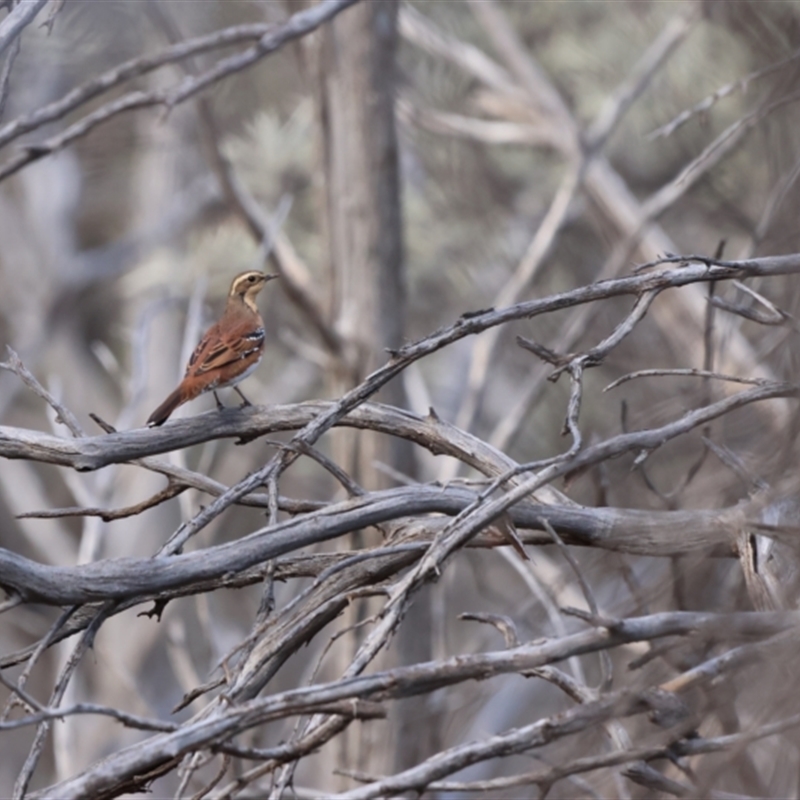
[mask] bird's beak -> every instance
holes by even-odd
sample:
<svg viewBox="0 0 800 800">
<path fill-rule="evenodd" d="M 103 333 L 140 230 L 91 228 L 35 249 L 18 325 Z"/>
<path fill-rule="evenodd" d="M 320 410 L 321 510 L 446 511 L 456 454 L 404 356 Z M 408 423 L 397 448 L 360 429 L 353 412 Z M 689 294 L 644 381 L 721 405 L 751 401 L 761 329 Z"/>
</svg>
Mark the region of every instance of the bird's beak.
<svg viewBox="0 0 800 800">
<path fill-rule="evenodd" d="M 280 278 L 280 274 L 265 274 L 264 277 L 264 281 L 265 283 L 271 280 L 275 279 Z"/>
</svg>

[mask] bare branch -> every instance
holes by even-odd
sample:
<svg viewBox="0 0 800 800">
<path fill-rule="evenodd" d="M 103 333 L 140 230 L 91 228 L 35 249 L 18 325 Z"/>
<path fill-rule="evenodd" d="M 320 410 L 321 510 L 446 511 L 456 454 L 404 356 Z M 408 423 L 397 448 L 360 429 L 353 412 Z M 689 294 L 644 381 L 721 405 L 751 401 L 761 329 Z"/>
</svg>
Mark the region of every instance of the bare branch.
<svg viewBox="0 0 800 800">
<path fill-rule="evenodd" d="M 508 650 L 474 655 L 462 655 L 443 661 L 402 667 L 370 675 L 278 693 L 225 709 L 203 719 L 188 723 L 175 732 L 162 734 L 108 756 L 103 762 L 46 791 L 59 797 L 102 796 L 136 785 L 162 763 L 165 751 L 181 754 L 223 741 L 244 727 L 255 725 L 288 713 L 309 713 L 323 705 L 350 698 L 384 699 L 406 696 L 468 680 L 485 679 L 508 672 L 531 669 L 581 653 L 634 641 L 697 631 L 744 635 L 767 635 L 797 624 L 797 614 L 782 613 L 714 614 L 675 612 L 619 622 L 613 629 L 593 629 L 541 644 L 529 644 Z M 591 726 L 616 715 L 649 711 L 660 701 L 649 691 L 641 694 L 616 693 L 553 718 L 512 731 L 505 740 L 509 753 L 538 746 L 554 737 Z M 379 796 L 403 787 L 414 788 L 443 775 L 494 752 L 491 740 L 452 749 L 447 754 L 391 778 L 381 787 L 366 787 L 365 797 Z M 343 796 L 362 797 L 351 793 Z"/>
<path fill-rule="evenodd" d="M 683 42 L 693 29 L 698 13 L 698 9 L 692 9 L 689 13 L 674 16 L 665 26 L 618 88 L 608 97 L 603 107 L 586 131 L 587 146 L 589 150 L 601 149 L 629 108 L 647 87 L 657 72 Z"/>
<path fill-rule="evenodd" d="M 189 487 L 170 480 L 167 487 L 144 501 L 121 509 L 109 509 L 76 507 L 33 511 L 17 515 L 17 519 L 34 518 L 46 519 L 51 518 L 58 518 L 74 516 L 93 516 L 101 518 L 105 522 L 137 515 L 143 511 L 156 506 L 180 494 Z"/>
<path fill-rule="evenodd" d="M 62 708 L 43 708 L 35 713 L 22 718 L 4 722 L 0 722 L 0 730 L 12 730 L 38 724 L 44 721 L 63 719 L 68 716 L 81 715 L 93 715 L 106 716 L 116 719 L 126 727 L 142 730 L 161 731 L 175 731 L 179 725 L 158 720 L 144 718 L 136 715 L 126 713 L 114 708 L 90 703 L 82 703 Z"/>
<path fill-rule="evenodd" d="M 82 437 L 86 435 L 76 418 L 71 412 L 41 385 L 35 377 L 24 365 L 17 354 L 11 347 L 7 346 L 9 354 L 9 361 L 0 363 L 0 368 L 8 370 L 17 375 L 28 388 L 50 405 L 56 413 L 56 421 L 66 425 L 75 437 Z"/>
<path fill-rule="evenodd" d="M 475 621 L 492 625 L 503 635 L 508 648 L 519 646 L 519 639 L 516 627 L 512 619 L 505 615 L 470 612 L 460 613 L 458 618 L 462 620 Z"/>
<path fill-rule="evenodd" d="M 22 135 L 63 117 L 80 106 L 123 83 L 167 65 L 216 48 L 259 39 L 272 30 L 273 26 L 262 24 L 246 24 L 223 29 L 208 35 L 182 41 L 154 55 L 141 57 L 125 62 L 72 90 L 58 100 L 41 107 L 27 115 L 12 121 L 0 128 L 0 148 Z"/>
<path fill-rule="evenodd" d="M 751 259 L 739 262 L 715 260 L 700 256 L 669 257 L 645 266 L 667 263 L 700 262 L 678 269 L 623 277 L 585 286 L 559 294 L 518 304 L 505 309 L 484 311 L 460 318 L 457 322 L 413 344 L 407 345 L 393 355 L 392 359 L 336 403 L 325 406 L 300 435 L 305 442 L 312 443 L 326 430 L 343 419 L 388 381 L 412 363 L 460 339 L 516 319 L 529 318 L 557 309 L 589 303 L 616 296 L 657 291 L 704 281 L 800 273 L 800 254 Z M 79 470 L 97 469 L 109 463 L 117 463 L 224 436 L 242 436 L 247 438 L 280 429 L 280 424 L 259 426 L 246 424 L 259 414 L 255 409 L 241 411 L 231 409 L 222 414 L 200 416 L 200 426 L 190 420 L 175 421 L 158 430 L 140 430 L 72 442 L 37 435 L 32 441 L 30 435 L 13 429 L 0 427 L 0 456 L 11 458 L 28 458 L 72 466 Z M 260 484 L 265 478 L 261 476 L 244 486 L 236 487 L 237 499 Z M 275 420 L 281 407 L 271 407 L 269 416 Z M 286 409 L 316 408 L 312 403 Z"/>
<path fill-rule="evenodd" d="M 690 108 L 682 112 L 671 121 L 648 134 L 648 139 L 653 140 L 660 137 L 668 137 L 693 118 L 708 111 L 720 100 L 737 91 L 746 92 L 752 82 L 781 70 L 795 62 L 800 57 L 800 53 L 796 53 L 787 58 L 725 85 Z"/>
<path fill-rule="evenodd" d="M 793 92 L 770 103 L 766 103 L 735 121 L 710 143 L 704 149 L 699 155 L 683 168 L 673 180 L 663 186 L 642 204 L 642 212 L 647 219 L 656 219 L 695 183 L 736 146 L 747 133 L 754 129 L 756 125 L 775 112 L 784 107 L 800 100 L 800 92 Z"/>
<path fill-rule="evenodd" d="M 162 106 L 168 110 L 194 96 L 213 84 L 245 69 L 279 49 L 288 42 L 308 34 L 359 0 L 322 0 L 322 2 L 296 14 L 285 23 L 270 29 L 259 38 L 256 44 L 239 54 L 222 59 L 213 67 L 200 75 L 186 77 L 170 88 L 148 91 L 133 91 L 96 109 L 68 127 L 64 131 L 36 144 L 27 145 L 19 154 L 8 159 L 0 168 L 0 180 L 7 178 L 29 164 L 53 153 L 84 136 L 96 127 L 122 113 L 136 109 Z M 172 53 L 172 60 L 177 60 L 177 56 Z M 43 4 L 47 0 L 34 0 Z"/>
<path fill-rule="evenodd" d="M 43 7 L 47 4 L 48 0 L 21 0 L 0 23 L 0 55 L 21 35 L 24 28 L 28 26 Z"/>
<path fill-rule="evenodd" d="M 691 369 L 656 369 L 640 370 L 625 375 L 617 379 L 604 388 L 605 393 L 631 380 L 643 377 L 676 376 L 708 378 L 749 385 L 763 385 L 767 382 L 761 378 L 748 378 L 726 375 L 705 370 Z"/>
<path fill-rule="evenodd" d="M 464 489 L 417 486 L 385 490 L 329 506 L 316 512 L 269 526 L 236 541 L 168 558 L 144 559 L 112 559 L 65 568 L 42 565 L 0 548 L 0 585 L 29 601 L 60 605 L 139 597 L 142 603 L 155 594 L 173 592 L 192 585 L 202 585 L 228 574 L 243 572 L 271 558 L 314 543 L 329 540 L 350 531 L 415 514 L 432 513 L 459 514 L 480 507 L 475 494 Z M 524 504 L 511 508 L 530 492 L 530 480 L 482 508 L 480 518 L 470 519 L 469 532 L 460 534 L 468 539 L 507 509 L 517 527 L 539 529 L 541 519 L 547 519 L 565 540 L 654 555 L 685 552 L 730 543 L 730 522 L 743 516 L 742 509 L 708 512 L 649 512 L 594 509 Z M 683 537 L 674 533 L 680 524 L 689 525 Z M 551 469 L 561 472 L 569 470 L 574 461 Z M 583 452 L 591 454 L 608 450 L 600 445 Z M 644 436 L 659 439 L 660 432 L 646 431 Z M 635 452 L 642 446 L 635 439 L 631 447 Z M 550 541 L 545 536 L 530 541 Z"/>
<path fill-rule="evenodd" d="M 235 25 L 185 39 L 182 30 L 207 31 L 213 15 L 151 3 L 145 9 L 166 38 L 148 53 L 150 30 L 131 27 L 118 48 L 140 52 L 110 69 L 107 50 L 80 47 L 70 56 L 63 95 L 50 78 L 16 86 L 37 58 L 50 65 L 75 40 L 74 14 L 52 33 L 28 30 L 24 65 L 17 57 L 35 0 L 0 0 L 0 107 L 22 109 L 0 127 L 0 179 L 73 144 L 80 150 L 17 176 L 6 184 L 0 262 L 20 265 L 0 325 L 31 356 L 63 370 L 67 397 L 94 397 L 111 423 L 90 412 L 100 434 L 88 436 L 53 388 L 49 393 L 11 351 L 2 382 L 34 393 L 13 407 L 14 423 L 44 410 L 52 431 L 0 426 L 3 504 L 13 524 L 0 547 L 0 613 L 7 647 L 0 654 L 0 735 L 30 748 L 12 756 L 16 797 L 114 798 L 143 791 L 219 799 L 320 797 L 295 777 L 348 798 L 451 792 L 612 794 L 624 800 L 644 791 L 724 798 L 723 786 L 753 797 L 793 791 L 792 775 L 762 776 L 756 739 L 785 761 L 800 722 L 785 680 L 798 651 L 800 585 L 797 361 L 793 353 L 800 253 L 763 257 L 679 256 L 670 231 L 716 243 L 720 221 L 749 256 L 769 232 L 778 252 L 794 250 L 792 230 L 771 230 L 800 173 L 786 110 L 800 95 L 789 82 L 798 54 L 750 77 L 774 76 L 776 84 L 685 154 L 622 153 L 649 198 L 630 188 L 605 151 L 637 100 L 648 94 L 645 115 L 661 101 L 663 65 L 698 28 L 699 8 L 633 19 L 600 40 L 626 48 L 589 76 L 584 62 L 555 81 L 539 63 L 541 20 L 495 0 L 432 9 L 436 22 L 393 0 L 385 16 L 335 0 L 264 7 L 268 24 Z M 176 334 L 147 294 L 160 275 L 193 287 L 183 332 L 183 360 L 199 334 L 205 271 L 254 260 L 245 236 L 255 239 L 258 263 L 271 259 L 305 328 L 261 371 L 263 398 L 288 403 L 226 409 L 173 420 L 159 429 L 129 429 L 140 417 L 147 364 L 166 357 L 144 328 Z M 373 209 L 380 166 L 361 175 L 350 157 L 395 163 L 395 128 L 341 126 L 332 66 L 395 29 L 397 11 L 405 38 L 433 57 L 410 65 L 406 90 L 365 82 L 352 107 L 369 114 L 372 99 L 421 131 L 404 130 L 408 185 L 412 293 L 448 284 L 454 291 L 413 304 L 411 339 L 397 329 L 386 352 L 369 356 L 371 375 L 354 367 L 371 343 L 363 309 L 334 324 L 330 311 L 352 294 L 345 267 L 366 243 L 401 253 L 399 237 L 336 223 L 363 217 L 345 185 L 368 187 Z M 191 235 L 166 223 L 151 191 L 172 188 L 156 160 L 164 156 L 180 182 L 195 170 L 204 145 L 219 188 Z M 121 283 L 86 296 L 82 274 L 119 276 L 144 242 L 168 242 L 190 257 L 218 221 L 212 249 L 179 265 L 165 247 Z M 133 206 L 115 191 L 114 208 L 95 205 L 94 182 L 77 180 L 110 156 L 134 182 Z M 104 140 L 128 110 L 170 111 L 189 99 L 198 111 L 152 130 L 164 149 L 138 129 Z M 165 646 L 180 687 L 179 717 L 163 718 L 165 694 L 142 690 Z M 403 300 L 400 285 L 364 273 L 357 282 L 367 308 Z M 458 137 L 458 176 L 487 178 L 482 192 L 456 192 L 450 154 L 438 136 Z M 280 47 L 288 80 L 269 85 L 249 67 Z M 379 764 L 368 722 L 390 719 L 392 757 Z M 758 162 L 749 132 L 775 130 L 781 149 Z M 740 64 L 754 55 L 752 33 L 731 28 L 730 53 Z M 509 252 L 519 258 L 488 298 L 473 303 Z M 571 222 L 580 235 L 558 252 L 559 273 L 540 273 Z M 102 364 L 101 381 L 82 382 L 87 340 Z M 395 387 L 425 414 L 373 402 Z M 291 403 L 316 391 L 323 372 L 335 382 L 331 400 Z M 414 459 L 387 469 L 375 441 Z M 760 179 L 723 173 L 732 157 L 742 169 L 761 164 Z M 514 336 L 543 363 L 495 345 Z M 137 235 L 138 218 L 158 218 L 159 237 Z M 281 232 L 290 210 L 310 239 Z M 393 488 L 371 492 L 373 472 L 387 471 Z M 64 0 L 52 0 L 37 16 L 50 26 Z M 359 467 L 337 447 L 343 434 L 356 445 Z M 319 101 L 309 134 L 305 100 L 317 88 Z M 617 375 L 625 400 L 598 392 Z M 379 54 L 381 76 L 387 73 L 395 37 Z M 459 618 L 492 625 L 498 633 L 453 622 Z M 693 117 L 689 111 L 657 133 L 666 134 Z M 100 182 L 114 191 L 120 177 L 110 171 Z M 133 346 L 133 378 L 126 377 L 127 347 Z M 616 145 L 637 141 L 630 125 Z M 438 208 L 456 223 L 441 230 Z M 415 740 L 419 719 L 434 722 Z M 333 180 L 320 195 L 320 172 Z"/>
<path fill-rule="evenodd" d="M 106 604 L 106 607 L 98 611 L 80 639 L 73 648 L 68 658 L 60 671 L 48 704 L 51 708 L 57 706 L 61 701 L 79 663 L 93 641 L 97 631 L 111 609 L 111 604 Z M 14 796 L 15 800 L 24 796 L 42 753 L 50 727 L 50 720 L 39 722 L 35 736 L 28 755 L 14 785 Z"/>
<path fill-rule="evenodd" d="M 2 120 L 9 91 L 11 74 L 14 62 L 20 51 L 21 47 L 21 39 L 18 37 L 14 42 L 11 49 L 6 58 L 0 71 L 0 120 Z"/>
</svg>

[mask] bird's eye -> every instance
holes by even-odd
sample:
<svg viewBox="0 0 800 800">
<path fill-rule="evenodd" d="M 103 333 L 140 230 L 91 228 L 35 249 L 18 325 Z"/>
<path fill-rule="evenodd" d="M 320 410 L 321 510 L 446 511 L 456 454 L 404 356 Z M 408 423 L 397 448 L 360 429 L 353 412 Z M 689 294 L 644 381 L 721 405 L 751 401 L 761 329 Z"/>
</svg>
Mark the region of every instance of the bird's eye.
<svg viewBox="0 0 800 800">
<path fill-rule="evenodd" d="M 256 276 L 252 275 L 251 274 L 248 278 L 248 280 L 250 283 L 254 283 L 256 280 Z"/>
</svg>

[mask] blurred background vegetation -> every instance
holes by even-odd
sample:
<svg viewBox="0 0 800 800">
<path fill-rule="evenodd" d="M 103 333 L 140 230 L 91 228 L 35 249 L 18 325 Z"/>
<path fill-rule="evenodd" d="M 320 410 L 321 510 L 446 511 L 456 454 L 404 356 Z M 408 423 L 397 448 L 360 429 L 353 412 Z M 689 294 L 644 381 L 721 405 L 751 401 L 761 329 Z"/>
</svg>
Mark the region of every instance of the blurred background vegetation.
<svg viewBox="0 0 800 800">
<path fill-rule="evenodd" d="M 558 292 L 628 271 L 664 251 L 713 255 L 723 241 L 726 258 L 798 252 L 800 3 L 747 0 L 739 2 L 461 2 L 416 0 L 400 8 L 395 102 L 402 212 L 403 341 L 417 340 L 468 312 Z M 233 275 L 264 266 L 264 251 L 220 184 L 217 149 L 293 250 L 331 327 L 369 339 L 368 321 L 342 319 L 326 192 L 326 128 L 321 122 L 321 62 L 312 56 L 323 34 L 315 33 L 207 89 L 197 101 L 124 113 L 0 182 L 0 344 L 12 346 L 29 369 L 96 434 L 89 411 L 123 429 L 138 427 L 176 382 L 201 332 L 220 310 Z M 566 449 L 561 433 L 568 390 L 514 341 L 521 334 L 563 353 L 590 348 L 608 334 L 631 304 L 616 299 L 581 315 L 567 309 L 448 347 L 405 372 L 402 388 L 408 408 L 464 427 L 523 463 Z M 67 0 L 47 25 L 31 24 L 11 65 L 0 127 L 47 104 L 118 63 L 230 25 L 279 22 L 305 6 L 300 1 Z M 86 476 L 20 461 L 0 464 L 0 546 L 53 565 L 125 555 L 148 556 L 206 500 L 192 492 L 137 517 L 116 521 L 15 519 L 28 510 L 79 505 L 123 507 L 160 489 L 162 478 L 126 465 Z M 108 703 L 126 694 L 137 713 L 165 714 L 247 631 L 260 599 L 255 589 L 194 597 L 171 603 L 160 626 L 127 612 L 104 626 L 72 692 Z M 686 289 L 669 294 L 603 366 L 587 375 L 581 424 L 586 441 L 665 422 L 702 403 L 710 388 L 692 378 L 640 379 L 604 395 L 601 388 L 626 372 L 647 367 L 704 367 L 705 300 Z M 699 434 L 668 445 L 648 463 L 646 476 L 627 458 L 605 464 L 560 487 L 579 504 L 659 509 L 728 507 L 747 495 L 749 486 L 707 454 Z M 462 552 L 426 602 L 427 657 L 484 649 L 494 633 L 453 621 L 459 612 L 480 607 L 512 615 L 526 639 L 548 634 L 547 612 L 515 568 L 493 551 Z M 588 550 L 575 554 L 608 613 L 636 598 L 640 608 L 738 609 L 748 604 L 735 561 L 638 559 Z M 284 289 L 271 283 L 259 301 L 269 334 L 266 356 L 243 390 L 257 404 L 286 404 L 341 394 L 341 367 Z M 461 741 L 517 723 L 532 702 L 540 715 L 559 709 L 562 695 L 508 680 L 462 690 L 445 707 L 427 706 L 439 742 Z M 796 464 L 786 407 L 742 410 L 712 426 L 714 438 L 737 454 L 753 477 L 776 483 Z M 718 313 L 713 365 L 742 374 L 798 379 L 793 333 Z M 109 722 L 97 722 L 49 748 L 32 785 L 43 786 L 134 738 Z M 216 51 L 142 75 L 1 149 L 0 158 L 47 138 L 126 91 L 168 86 L 211 65 Z M 169 457 L 231 485 L 273 453 L 260 439 L 246 448 L 216 441 Z M 49 431 L 53 414 L 11 374 L 0 370 L 0 423 Z M 0 618 L 0 640 L 8 653 L 40 639 L 54 618 L 52 611 L 30 608 Z M 282 479 L 281 494 L 328 501 L 342 490 L 311 460 L 299 460 Z M 543 555 L 532 571 L 554 604 L 579 605 L 568 567 Z M 264 523 L 259 511 L 236 508 L 201 533 L 201 544 L 234 539 Z M 0 769 L 0 795 L 8 796 L 34 734 L 25 732 L 4 740 Z M 417 452 L 402 470 L 422 481 L 472 476 L 447 459 Z M 798 314 L 797 278 L 788 275 L 760 288 L 788 314 Z M 291 687 L 325 642 L 315 643 L 275 677 L 276 687 Z M 65 654 L 58 648 L 39 666 L 34 687 L 48 687 Z M 774 796 L 797 790 L 789 767 L 759 785 Z M 341 786 L 312 763 L 297 781 L 324 790 Z M 601 797 L 622 792 L 610 771 L 592 784 Z M 590 796 L 585 784 L 565 783 L 550 796 Z M 210 396 L 179 409 L 178 418 L 212 408 Z M 278 607 L 298 592 L 297 582 L 277 587 Z M 748 300 L 740 289 L 719 289 L 731 303 Z M 503 773 L 496 765 L 469 771 L 469 778 Z M 796 767 L 797 753 L 789 743 L 782 752 Z M 705 100 L 681 125 L 666 126 Z"/>
</svg>

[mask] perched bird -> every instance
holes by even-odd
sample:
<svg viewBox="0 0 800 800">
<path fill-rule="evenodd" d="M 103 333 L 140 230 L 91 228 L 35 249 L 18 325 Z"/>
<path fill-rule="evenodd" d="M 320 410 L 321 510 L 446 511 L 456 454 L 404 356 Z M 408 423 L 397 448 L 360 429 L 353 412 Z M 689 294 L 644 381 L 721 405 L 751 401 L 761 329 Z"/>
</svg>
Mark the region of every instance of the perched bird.
<svg viewBox="0 0 800 800">
<path fill-rule="evenodd" d="M 232 282 L 224 312 L 220 319 L 207 330 L 191 356 L 181 383 L 149 417 L 147 425 L 152 427 L 162 425 L 177 407 L 208 391 L 213 391 L 218 408 L 224 408 L 216 393 L 216 389 L 231 386 L 243 399 L 243 406 L 251 404 L 235 384 L 250 375 L 259 363 L 263 353 L 265 338 L 264 324 L 255 302 L 256 296 L 268 281 L 278 277 L 252 270 L 238 275 Z"/>
</svg>

